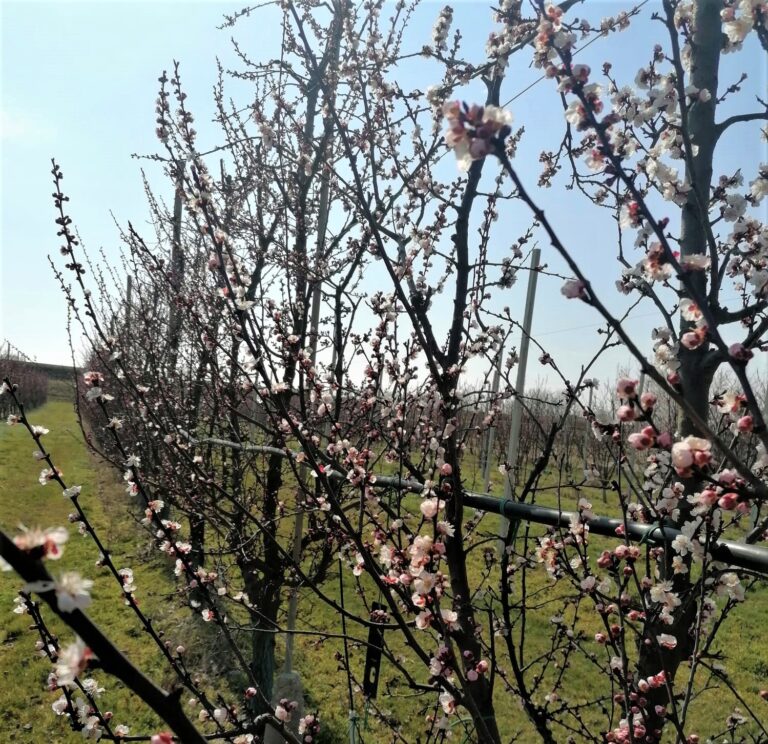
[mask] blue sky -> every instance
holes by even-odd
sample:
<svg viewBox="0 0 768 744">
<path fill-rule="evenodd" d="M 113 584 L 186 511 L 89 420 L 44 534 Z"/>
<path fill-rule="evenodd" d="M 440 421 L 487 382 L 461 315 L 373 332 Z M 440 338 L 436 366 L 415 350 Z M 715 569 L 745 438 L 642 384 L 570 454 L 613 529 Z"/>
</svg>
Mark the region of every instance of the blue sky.
<svg viewBox="0 0 768 744">
<path fill-rule="evenodd" d="M 147 219 L 140 170 L 143 166 L 161 195 L 170 196 L 169 187 L 154 164 L 133 159 L 132 153 L 155 153 L 154 110 L 158 75 L 179 59 L 191 109 L 195 111 L 202 144 L 218 142 L 215 129 L 204 121 L 210 118 L 216 59 L 235 65 L 229 38 L 234 35 L 253 58 L 275 54 L 274 11 L 262 11 L 231 29 L 217 30 L 223 15 L 241 7 L 242 3 L 208 2 L 2 2 L 2 140 L 2 239 L 0 335 L 42 362 L 67 363 L 66 306 L 45 256 L 59 257 L 51 195 L 50 158 L 54 155 L 63 169 L 71 214 L 86 246 L 116 257 L 120 238 L 113 220 L 143 225 Z M 535 193 L 613 308 L 624 302 L 611 287 L 620 272 L 615 261 L 615 232 L 607 222 L 599 222 L 585 200 L 558 187 Z M 559 296 L 559 280 L 541 279 L 533 329 L 574 377 L 588 352 L 600 342 L 594 331 L 599 321 L 589 309 Z M 511 104 L 516 124 L 527 126 L 516 164 L 525 181 L 534 188 L 540 170 L 539 151 L 554 148 L 562 133 L 562 109 L 553 83 L 544 80 Z M 597 71 L 604 60 L 612 61 L 617 78 L 630 84 L 662 30 L 649 19 L 658 2 L 650 0 L 630 32 L 598 40 L 581 57 Z M 749 181 L 758 162 L 767 160 L 754 125 L 744 125 L 723 143 L 722 166 L 729 172 L 742 165 Z M 479 59 L 491 24 L 490 2 L 472 0 L 455 4 L 455 24 L 464 30 L 465 49 Z M 742 69 L 750 73 L 743 98 L 766 89 L 765 59 L 754 46 L 725 60 L 722 81 L 732 83 Z M 530 53 L 514 59 L 504 88 L 508 99 L 537 79 L 538 72 L 527 68 Z M 425 2 L 417 12 L 411 34 L 414 47 L 429 40 L 431 27 L 443 3 Z M 591 1 L 578 10 L 592 21 L 630 7 L 630 3 Z M 510 210 L 500 224 L 512 243 L 530 221 L 522 211 Z M 654 319 L 650 306 L 630 326 L 644 349 L 650 350 L 648 330 Z M 617 366 L 628 361 L 622 351 L 607 356 L 597 371 L 611 377 Z M 502 302 L 521 314 L 525 286 L 520 283 Z M 405 82 L 424 88 L 433 81 L 404 69 Z M 542 245 L 543 260 L 560 269 L 548 246 Z M 530 378 L 540 373 L 534 362 Z"/>
</svg>

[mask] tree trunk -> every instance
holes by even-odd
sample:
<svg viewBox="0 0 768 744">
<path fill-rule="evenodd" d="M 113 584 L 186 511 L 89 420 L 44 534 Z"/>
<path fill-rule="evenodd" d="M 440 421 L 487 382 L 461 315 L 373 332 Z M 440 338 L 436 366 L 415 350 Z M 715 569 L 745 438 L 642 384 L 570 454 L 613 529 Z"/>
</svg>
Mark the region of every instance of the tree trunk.
<svg viewBox="0 0 768 744">
<path fill-rule="evenodd" d="M 708 209 L 713 169 L 713 156 L 717 138 L 715 122 L 719 62 L 722 45 L 721 18 L 722 3 L 712 0 L 700 0 L 695 6 L 694 31 L 689 83 L 700 89 L 707 89 L 711 95 L 708 102 L 697 101 L 689 107 L 685 124 L 695 155 L 687 162 L 686 175 L 691 187 L 681 213 L 681 257 L 706 253 L 708 249 L 709 216 Z M 639 649 L 638 676 L 642 679 L 665 669 L 671 687 L 680 664 L 690 656 L 694 647 L 694 640 L 690 633 L 696 618 L 696 603 L 687 600 L 693 588 L 688 574 L 674 574 L 671 570 L 672 551 L 667 550 L 658 567 L 660 574 L 673 580 L 673 588 L 683 601 L 671 627 L 651 618 L 647 623 Z M 688 350 L 681 346 L 679 354 L 682 393 L 699 417 L 706 421 L 708 416 L 711 384 L 718 365 L 708 353 L 708 344 L 704 343 L 698 349 Z M 670 702 L 666 686 L 649 690 L 646 723 L 651 742 L 660 740 L 666 717 L 656 714 L 656 706 L 666 707 Z M 699 298 L 707 297 L 707 272 L 691 272 L 690 279 Z M 691 419 L 683 413 L 679 425 L 679 435 L 703 436 Z M 655 637 L 662 633 L 674 635 L 678 645 L 672 650 L 659 650 Z M 684 480 L 686 495 L 702 490 L 698 477 Z M 686 522 L 689 514 L 686 502 L 681 501 L 679 524 Z M 688 331 L 692 324 L 681 319 L 680 334 Z M 675 10 L 665 1 L 665 9 L 669 17 Z"/>
</svg>

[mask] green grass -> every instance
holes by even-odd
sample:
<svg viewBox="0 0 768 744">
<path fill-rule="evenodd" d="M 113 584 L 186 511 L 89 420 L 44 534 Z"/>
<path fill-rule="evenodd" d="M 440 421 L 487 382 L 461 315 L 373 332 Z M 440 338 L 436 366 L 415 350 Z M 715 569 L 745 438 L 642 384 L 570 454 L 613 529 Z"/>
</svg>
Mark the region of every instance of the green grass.
<svg viewBox="0 0 768 744">
<path fill-rule="evenodd" d="M 146 611 L 175 643 L 185 637 L 191 621 L 188 612 L 166 598 L 175 590 L 169 570 L 146 555 L 146 536 L 140 532 L 125 499 L 124 492 L 113 471 L 98 462 L 86 449 L 70 403 L 55 397 L 66 393 L 66 387 L 59 386 L 47 404 L 29 414 L 31 422 L 51 429 L 44 442 L 68 483 L 83 485 L 82 502 L 99 535 L 113 553 L 118 567 L 129 566 L 136 572 L 137 595 Z M 46 690 L 46 679 L 52 665 L 35 651 L 36 632 L 29 630 L 29 616 L 12 614 L 13 600 L 22 583 L 14 573 L 2 573 L 0 583 L 0 741 L 27 744 L 82 742 L 82 735 L 69 731 L 65 719 L 56 717 L 50 706 L 60 695 Z M 14 534 L 18 524 L 47 527 L 68 524 L 69 502 L 55 483 L 41 486 L 37 481 L 41 465 L 31 457 L 35 445 L 23 427 L 3 427 L 0 432 L 0 523 L 5 531 Z M 95 581 L 90 615 L 138 667 L 163 686 L 174 679 L 151 642 L 140 629 L 132 611 L 124 605 L 118 585 L 104 570 L 96 567 L 97 549 L 89 538 L 81 537 L 74 526 L 69 527 L 70 537 L 59 565 L 48 564 L 54 574 L 64 570 L 76 570 Z M 111 710 L 116 714 L 112 722 L 128 724 L 132 733 L 151 733 L 159 728 L 155 716 L 114 679 L 96 669 L 92 675 L 106 690 L 100 704 L 102 711 Z M 73 639 L 73 634 L 48 611 L 43 615 L 64 646 Z"/>
<path fill-rule="evenodd" d="M 748 601 L 736 607 L 721 630 L 713 650 L 718 655 L 736 689 L 765 725 L 767 704 L 757 695 L 768 679 L 768 645 L 761 640 L 768 606 L 768 585 L 760 583 L 749 593 Z M 331 639 L 319 643 L 315 637 L 302 637 L 297 643 L 298 666 L 309 688 L 310 698 L 338 732 L 347 731 L 348 692 L 334 655 L 343 650 L 342 641 Z M 570 620 L 575 608 L 562 602 L 571 592 L 563 582 L 553 585 L 542 568 L 527 573 L 528 593 L 539 593 L 541 607 L 527 613 L 527 661 L 548 649 L 552 632 L 551 616 L 561 614 Z M 699 733 L 702 741 L 724 730 L 726 718 L 741 705 L 720 682 L 706 679 L 701 669 L 695 697 L 689 709 L 687 733 Z M 413 743 L 424 729 L 424 707 L 428 699 L 415 697 L 401 684 L 392 690 L 400 697 L 386 697 L 387 682 L 397 682 L 399 672 L 384 659 L 382 666 L 377 705 L 401 723 L 401 733 Z M 605 502 L 600 489 L 575 489 L 564 484 L 559 493 L 553 488 L 558 482 L 558 473 L 548 470 L 540 481 L 544 489 L 537 496 L 537 504 L 574 510 L 581 495 L 590 500 L 597 515 L 620 516 L 617 500 L 608 492 Z M 610 693 L 610 687 L 581 653 L 570 657 L 568 672 L 558 694 L 570 703 L 586 703 L 599 690 Z M 517 702 L 497 680 L 495 707 L 502 733 L 508 739 L 517 734 L 521 743 L 539 740 Z M 341 633 L 340 619 L 335 611 L 308 591 L 301 599 L 301 617 L 308 627 L 332 633 Z M 583 633 L 583 648 L 599 654 L 606 652 L 591 639 L 603 628 L 589 601 L 580 606 L 575 631 Z M 377 723 L 372 713 L 366 716 L 363 695 L 356 689 L 353 702 L 360 719 L 368 721 L 363 731 L 366 742 L 389 742 L 386 729 Z M 427 675 L 394 631 L 384 636 L 392 653 L 400 656 L 419 681 L 426 682 Z M 468 572 L 472 588 L 481 586 L 485 564 L 481 549 L 470 553 Z M 349 569 L 344 570 L 345 597 L 348 608 L 364 614 Z M 605 716 L 597 708 L 582 710 L 582 718 L 592 731 L 604 730 Z M 486 514 L 476 537 L 477 541 L 494 537 L 498 532 L 498 517 Z M 351 668 L 361 679 L 365 656 L 365 647 L 351 644 Z M 559 669 L 549 668 L 534 698 L 541 705 Z M 590 537 L 590 554 L 594 557 L 617 541 L 594 535 Z M 326 593 L 338 600 L 338 573 L 332 573 Z M 491 477 L 495 495 L 502 492 L 502 475 L 494 470 Z M 408 496 L 404 511 L 418 513 L 418 497 Z M 689 666 L 683 664 L 678 674 L 678 688 L 688 680 Z M 377 597 L 363 577 L 360 584 L 369 599 Z M 737 733 L 758 733 L 758 727 L 752 724 L 737 729 Z M 543 534 L 544 527 L 530 524 L 530 537 Z M 554 729 L 557 740 L 568 740 L 568 732 L 561 728 Z M 735 527 L 729 537 L 736 540 L 746 531 Z M 350 625 L 351 632 L 361 639 L 366 636 L 359 628 Z M 455 741 L 469 742 L 474 740 L 456 732 Z M 671 725 L 665 732 L 667 741 L 675 741 Z M 334 741 L 342 742 L 347 740 L 340 734 Z M 507 654 L 501 653 L 502 666 Z M 474 463 L 464 461 L 470 469 Z"/>
<path fill-rule="evenodd" d="M 175 583 L 167 565 L 148 551 L 146 537 L 134 520 L 135 507 L 127 500 L 117 474 L 88 453 L 67 397 L 68 386 L 52 386 L 49 403 L 29 415 L 32 422 L 50 428 L 46 443 L 69 484 L 83 484 L 82 503 L 121 566 L 134 568 L 141 605 L 174 644 L 182 640 L 191 651 L 190 664 L 212 672 L 208 658 L 215 656 L 210 635 L 173 596 Z M 50 664 L 35 653 L 36 634 L 28 629 L 28 618 L 10 613 L 20 582 L 13 574 L 1 574 L 0 583 L 0 693 L 0 742 L 80 742 L 83 737 L 68 731 L 65 720 L 56 718 L 49 706 L 59 695 L 45 690 Z M 35 445 L 20 427 L 1 427 L 0 438 L 0 525 L 11 533 L 18 523 L 45 526 L 66 524 L 70 506 L 55 484 L 38 485 L 39 464 L 30 456 Z M 91 616 L 112 636 L 135 663 L 163 686 L 174 681 L 149 639 L 141 632 L 132 612 L 122 604 L 119 588 L 95 566 L 96 548 L 73 528 L 59 570 L 74 569 L 96 580 Z M 345 679 L 335 655 L 343 651 L 341 639 L 302 634 L 296 642 L 296 665 L 303 678 L 309 710 L 320 710 L 323 727 L 322 744 L 347 742 L 348 695 Z M 754 711 L 761 715 L 767 706 L 756 695 L 768 676 L 768 645 L 761 641 L 768 605 L 768 593 L 764 584 L 737 608 L 722 631 L 719 648 L 736 687 Z M 384 660 L 376 705 L 399 722 L 404 739 L 415 743 L 424 728 L 425 704 L 433 698 L 414 697 L 399 681 L 395 668 Z M 528 660 L 547 648 L 552 628 L 550 617 L 561 612 L 566 590 L 562 583 L 553 588 L 542 568 L 528 573 L 529 591 L 540 591 L 542 606 L 530 613 L 527 622 Z M 114 680 L 96 670 L 93 676 L 107 688 L 101 709 L 115 711 L 114 723 L 127 723 L 135 734 L 155 731 L 159 722 Z M 727 692 L 715 687 L 702 692 L 692 707 L 690 729 L 705 737 L 723 730 L 725 719 L 738 704 Z M 339 614 L 306 590 L 301 596 L 299 629 L 341 634 Z M 560 696 L 570 701 L 584 701 L 607 681 L 596 678 L 594 668 L 580 655 L 573 658 Z M 537 741 L 517 702 L 497 683 L 496 706 L 502 732 L 508 737 L 519 732 L 521 742 Z M 353 690 L 353 702 L 367 744 L 391 741 L 386 729 L 378 723 L 372 709 L 367 715 L 360 690 Z M 346 568 L 343 573 L 346 606 L 362 613 L 362 601 L 355 591 L 362 588 L 369 600 L 377 597 L 365 575 L 358 585 Z M 417 680 L 425 683 L 428 675 L 394 631 L 384 636 L 390 650 L 402 658 Z M 584 632 L 586 649 L 599 650 L 590 639 L 598 627 L 597 619 L 586 603 L 580 608 L 577 629 Z M 470 554 L 469 571 L 471 586 L 480 587 L 485 567 L 482 546 Z M 598 514 L 617 515 L 619 510 L 610 493 L 605 504 L 599 491 L 586 490 Z M 350 667 L 361 679 L 366 651 L 360 644 L 350 643 Z M 497 534 L 498 518 L 488 514 L 477 533 L 477 541 Z M 339 599 L 338 572 L 335 565 L 322 589 L 334 600 Z M 561 492 L 563 508 L 574 509 L 579 494 L 566 485 Z M 549 669 L 535 699 L 541 703 L 557 670 Z M 584 719 L 597 730 L 605 724 L 603 715 L 585 710 Z M 537 501 L 550 507 L 558 504 L 555 490 L 544 490 Z M 71 632 L 51 620 L 63 644 L 72 638 Z M 418 497 L 408 496 L 403 508 L 417 514 Z M 208 676 L 209 687 L 227 688 L 223 677 Z M 349 634 L 365 640 L 365 630 L 350 623 Z M 557 481 L 556 472 L 547 472 L 542 483 L 552 487 Z M 612 542 L 604 538 L 592 537 L 593 551 Z M 501 475 L 493 470 L 494 492 L 500 493 Z M 281 530 L 288 544 L 291 520 L 284 520 Z M 543 528 L 531 525 L 531 535 L 541 534 Z M 458 729 L 453 741 L 466 741 Z M 566 734 L 559 730 L 558 740 L 566 741 Z M 465 466 L 471 471 L 474 463 L 468 458 Z M 282 639 L 278 640 L 278 655 L 282 655 Z M 286 484 L 286 501 L 293 489 Z"/>
</svg>

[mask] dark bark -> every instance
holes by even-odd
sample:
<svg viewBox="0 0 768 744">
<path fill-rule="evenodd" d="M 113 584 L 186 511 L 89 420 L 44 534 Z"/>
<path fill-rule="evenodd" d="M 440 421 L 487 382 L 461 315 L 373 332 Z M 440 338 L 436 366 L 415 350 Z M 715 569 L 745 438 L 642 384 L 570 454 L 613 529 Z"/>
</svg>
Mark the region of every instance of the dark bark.
<svg viewBox="0 0 768 744">
<path fill-rule="evenodd" d="M 697 101 L 685 109 L 684 127 L 690 148 L 686 161 L 686 176 L 691 188 L 681 214 L 681 256 L 706 253 L 710 244 L 709 200 L 713 169 L 713 157 L 718 135 L 715 119 L 719 65 L 722 43 L 720 11 L 723 5 L 713 0 L 701 0 L 696 5 L 692 51 L 690 83 L 700 89 L 707 89 L 712 96 L 708 102 Z M 674 591 L 681 597 L 682 603 L 670 627 L 651 618 L 646 624 L 640 645 L 637 673 L 643 679 L 664 669 L 670 685 L 649 690 L 646 723 L 648 731 L 655 741 L 660 739 L 666 719 L 655 712 L 656 706 L 669 706 L 669 693 L 680 665 L 695 649 L 691 632 L 695 622 L 697 607 L 691 596 L 694 587 L 688 575 L 674 575 L 671 570 L 672 551 L 667 551 L 661 559 L 660 572 L 673 580 Z M 718 365 L 709 352 L 709 344 L 705 343 L 692 351 L 681 346 L 679 356 L 682 394 L 699 418 L 706 421 L 708 416 L 711 384 Z M 707 297 L 708 272 L 692 272 L 688 279 L 692 289 L 682 288 L 684 296 Z M 683 413 L 679 428 L 681 436 L 703 435 L 689 415 Z M 671 650 L 661 650 L 654 639 L 661 633 L 672 634 L 677 640 L 677 647 Z M 701 490 L 701 480 L 692 477 L 685 482 L 687 495 Z M 669 27 L 674 13 L 671 3 L 664 3 Z M 689 513 L 683 502 L 680 519 L 681 524 L 688 519 Z M 692 323 L 681 320 L 680 335 L 690 329 Z M 670 37 L 677 37 L 673 24 L 670 28 Z M 682 74 L 682 66 L 678 64 L 678 75 Z M 713 260 L 712 272 L 718 271 Z M 679 105 L 685 107 L 684 98 Z"/>
</svg>

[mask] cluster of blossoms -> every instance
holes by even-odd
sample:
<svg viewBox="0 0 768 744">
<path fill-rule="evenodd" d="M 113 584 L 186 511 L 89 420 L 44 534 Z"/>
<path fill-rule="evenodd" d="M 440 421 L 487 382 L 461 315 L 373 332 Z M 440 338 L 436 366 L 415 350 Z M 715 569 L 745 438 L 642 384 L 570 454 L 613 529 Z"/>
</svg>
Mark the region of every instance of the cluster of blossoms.
<svg viewBox="0 0 768 744">
<path fill-rule="evenodd" d="M 724 469 L 715 475 L 712 483 L 701 491 L 689 496 L 688 501 L 693 506 L 692 515 L 697 516 L 705 513 L 715 505 L 724 511 L 734 511 L 742 514 L 749 513 L 749 499 L 743 495 L 745 482 L 734 470 Z"/>
<path fill-rule="evenodd" d="M 620 720 L 618 726 L 605 734 L 605 740 L 614 744 L 628 744 L 634 741 L 642 741 L 657 740 L 653 738 L 645 739 L 648 733 L 643 712 L 648 706 L 647 693 L 651 690 L 664 687 L 667 683 L 665 672 L 663 670 L 656 674 L 640 680 L 637 684 L 637 689 L 629 693 L 632 712 L 632 717 Z M 625 702 L 623 693 L 618 693 L 615 697 L 616 702 Z M 666 709 L 660 705 L 657 713 L 663 717 L 666 713 Z"/>
<path fill-rule="evenodd" d="M 745 215 L 736 220 L 728 239 L 730 244 L 733 248 L 734 256 L 729 262 L 727 268 L 727 274 L 734 279 L 743 278 L 751 287 L 752 294 L 759 299 L 765 299 L 768 295 L 768 227 L 757 220 Z"/>
<path fill-rule="evenodd" d="M 275 717 L 282 722 L 285 723 L 291 720 L 292 712 L 298 708 L 297 702 L 286 698 L 280 700 L 278 704 L 275 707 Z"/>
<path fill-rule="evenodd" d="M 86 400 L 91 401 L 101 400 L 108 401 L 115 399 L 112 395 L 104 392 L 103 388 L 104 378 L 103 374 L 97 371 L 89 371 L 83 374 L 84 381 L 88 389 L 85 394 Z"/>
<path fill-rule="evenodd" d="M 448 122 L 448 129 L 445 135 L 445 141 L 448 147 L 453 149 L 456 155 L 459 168 L 464 171 L 468 170 L 473 161 L 481 159 L 492 153 L 497 143 L 503 142 L 510 132 L 511 114 L 503 109 L 495 106 L 468 105 L 459 101 L 445 103 L 443 113 Z"/>
<path fill-rule="evenodd" d="M 592 117 L 601 114 L 603 109 L 603 104 L 601 100 L 602 90 L 600 84 L 592 83 L 581 86 L 581 96 L 572 101 L 567 108 L 565 114 L 566 120 L 579 131 L 590 129 Z M 578 65 L 573 68 L 576 74 L 576 68 L 584 68 L 589 75 L 589 68 L 585 65 Z M 601 159 L 597 157 L 597 162 L 602 163 Z M 594 153 L 591 154 L 594 159 Z"/>
<path fill-rule="evenodd" d="M 432 31 L 432 42 L 435 49 L 438 52 L 447 50 L 447 42 L 453 18 L 453 9 L 449 6 L 445 6 L 439 14 Z"/>
<path fill-rule="evenodd" d="M 753 415 L 745 412 L 747 406 L 746 395 L 730 391 L 726 391 L 715 396 L 711 403 L 723 417 L 724 421 L 730 423 L 731 431 L 735 434 L 747 434 L 753 431 L 754 425 Z"/>
<path fill-rule="evenodd" d="M 679 374 L 680 362 L 678 356 L 679 345 L 673 339 L 670 329 L 666 327 L 659 327 L 652 330 L 652 335 L 654 358 L 654 365 L 661 373 L 666 375 L 669 382 L 675 385 L 679 380 Z"/>
<path fill-rule="evenodd" d="M 313 744 L 320 733 L 320 724 L 319 717 L 315 714 L 307 714 L 299 720 L 298 732 L 305 744 Z"/>
<path fill-rule="evenodd" d="M 562 25 L 563 10 L 559 7 L 551 4 L 546 6 L 544 13 L 541 15 L 534 43 L 535 47 L 534 64 L 539 68 L 548 69 L 552 64 L 552 60 L 556 58 L 559 50 L 568 50 L 576 44 L 576 36 Z"/>
<path fill-rule="evenodd" d="M 626 378 L 620 378 L 617 383 L 616 391 L 618 396 L 622 403 L 617 412 L 618 419 L 622 422 L 629 422 L 633 421 L 640 415 L 646 415 L 651 412 L 657 401 L 655 395 L 651 393 L 645 393 L 639 394 L 639 381 Z"/>
<path fill-rule="evenodd" d="M 707 340 L 708 330 L 708 326 L 701 310 L 696 303 L 686 297 L 680 301 L 679 310 L 682 317 L 686 322 L 693 325 L 681 335 L 680 342 L 684 347 L 690 350 L 698 348 Z"/>
<path fill-rule="evenodd" d="M 501 30 L 493 31 L 489 34 L 485 49 L 488 59 L 495 61 L 494 73 L 498 75 L 502 74 L 509 63 L 509 59 L 514 47 L 529 33 L 530 25 L 522 20 L 521 13 L 522 0 L 503 0 L 498 5 L 498 9 L 494 16 L 494 20 L 501 25 Z"/>
<path fill-rule="evenodd" d="M 721 17 L 723 21 L 723 31 L 728 39 L 728 43 L 724 51 L 728 52 L 740 49 L 747 35 L 754 29 L 761 25 L 763 31 L 768 30 L 768 3 L 764 0 L 729 0 L 721 12 Z"/>
<path fill-rule="evenodd" d="M 63 695 L 51 705 L 53 711 L 57 716 L 68 715 L 76 722 L 84 739 L 97 741 L 101 739 L 103 732 L 100 719 L 90 705 L 83 698 L 78 696 L 73 702 L 76 710 L 72 711 L 70 704 L 66 697 Z M 127 736 L 130 731 L 126 725 L 119 725 L 113 728 L 113 733 L 118 739 Z M 89 682 L 94 680 L 85 680 L 84 685 Z"/>
<path fill-rule="evenodd" d="M 706 439 L 694 436 L 688 436 L 672 445 L 672 465 L 679 476 L 687 478 L 692 477 L 694 468 L 704 469 L 712 461 L 711 443 Z"/>
<path fill-rule="evenodd" d="M 132 569 L 128 568 L 123 568 L 118 571 L 118 575 L 120 576 L 124 593 L 132 598 L 136 590 L 136 587 L 134 581 L 134 575 Z M 126 603 L 129 603 L 128 598 L 126 598 Z"/>
</svg>

